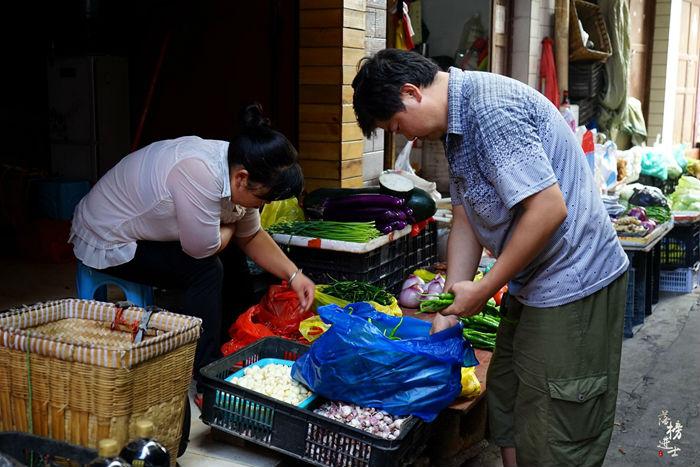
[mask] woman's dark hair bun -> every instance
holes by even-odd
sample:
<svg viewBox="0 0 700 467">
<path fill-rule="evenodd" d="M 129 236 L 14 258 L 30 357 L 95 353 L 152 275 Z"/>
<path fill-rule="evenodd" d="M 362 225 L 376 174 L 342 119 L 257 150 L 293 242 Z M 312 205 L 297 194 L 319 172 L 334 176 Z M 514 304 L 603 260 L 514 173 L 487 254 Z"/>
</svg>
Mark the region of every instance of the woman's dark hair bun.
<svg viewBox="0 0 700 467">
<path fill-rule="evenodd" d="M 244 129 L 247 131 L 257 132 L 271 129 L 271 123 L 269 119 L 263 116 L 262 106 L 259 103 L 255 102 L 246 106 L 245 106 L 242 112 L 241 118 Z"/>
</svg>

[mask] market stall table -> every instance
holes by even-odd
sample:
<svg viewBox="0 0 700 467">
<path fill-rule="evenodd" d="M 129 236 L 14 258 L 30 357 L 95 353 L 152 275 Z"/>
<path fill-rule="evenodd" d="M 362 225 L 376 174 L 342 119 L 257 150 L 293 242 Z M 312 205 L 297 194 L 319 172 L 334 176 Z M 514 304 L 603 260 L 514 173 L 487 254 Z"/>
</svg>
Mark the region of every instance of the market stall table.
<svg viewBox="0 0 700 467">
<path fill-rule="evenodd" d="M 630 259 L 628 295 L 625 317 L 624 337 L 632 337 L 635 329 L 643 323 L 645 316 L 650 315 L 652 311 L 652 305 L 658 302 L 659 295 L 660 253 L 660 241 L 673 228 L 674 222 L 670 221 L 656 227 L 650 234 L 644 237 L 629 237 L 619 236 L 619 241 Z"/>
<path fill-rule="evenodd" d="M 492 355 L 491 351 L 479 349 L 474 349 L 476 357 L 479 362 L 475 369 L 475 373 L 481 385 L 482 390 L 479 396 L 472 398 L 457 398 L 447 409 L 442 411 L 433 424 L 431 440 L 428 444 L 429 448 L 427 454 L 431 459 L 431 465 L 438 465 L 446 467 L 462 465 L 466 460 L 477 456 L 486 446 L 485 435 L 487 414 L 485 393 L 487 388 L 486 375 Z M 404 316 L 413 317 L 432 322 L 436 313 L 416 313 L 417 309 L 401 308 Z"/>
</svg>

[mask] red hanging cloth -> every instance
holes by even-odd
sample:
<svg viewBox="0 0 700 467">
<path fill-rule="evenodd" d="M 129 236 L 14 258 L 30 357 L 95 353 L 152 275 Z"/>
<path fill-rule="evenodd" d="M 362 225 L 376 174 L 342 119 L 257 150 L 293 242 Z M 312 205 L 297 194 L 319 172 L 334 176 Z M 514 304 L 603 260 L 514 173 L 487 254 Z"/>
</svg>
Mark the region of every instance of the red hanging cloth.
<svg viewBox="0 0 700 467">
<path fill-rule="evenodd" d="M 544 95 L 559 109 L 559 93 L 555 65 L 552 48 L 553 40 L 547 37 L 542 40 L 542 54 L 540 68 L 540 87 L 539 91 Z"/>
</svg>

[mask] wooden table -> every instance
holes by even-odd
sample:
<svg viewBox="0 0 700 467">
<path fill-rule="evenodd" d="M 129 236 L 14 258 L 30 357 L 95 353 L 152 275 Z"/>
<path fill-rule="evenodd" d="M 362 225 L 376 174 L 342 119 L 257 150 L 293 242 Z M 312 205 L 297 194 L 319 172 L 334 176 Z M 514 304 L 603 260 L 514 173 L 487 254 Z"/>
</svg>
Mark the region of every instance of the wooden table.
<svg viewBox="0 0 700 467">
<path fill-rule="evenodd" d="M 474 349 L 479 363 L 475 368 L 475 373 L 481 385 L 482 390 L 479 396 L 470 398 L 458 398 L 446 409 L 441 412 L 432 424 L 431 437 L 424 455 L 428 458 L 428 465 L 435 467 L 454 467 L 461 466 L 466 460 L 476 457 L 484 448 L 486 444 L 485 437 L 487 415 L 485 394 L 486 390 L 486 375 L 493 352 L 480 349 Z M 436 313 L 424 313 L 416 314 L 416 309 L 401 308 L 404 315 L 432 322 Z"/>
<path fill-rule="evenodd" d="M 661 239 L 673 229 L 674 225 L 673 220 L 660 225 L 647 237 L 617 237 L 630 260 L 630 273 L 628 289 L 629 303 L 626 307 L 624 337 L 633 337 L 634 331 L 643 324 L 645 317 L 652 313 L 652 306 L 659 301 L 659 287 Z"/>
</svg>

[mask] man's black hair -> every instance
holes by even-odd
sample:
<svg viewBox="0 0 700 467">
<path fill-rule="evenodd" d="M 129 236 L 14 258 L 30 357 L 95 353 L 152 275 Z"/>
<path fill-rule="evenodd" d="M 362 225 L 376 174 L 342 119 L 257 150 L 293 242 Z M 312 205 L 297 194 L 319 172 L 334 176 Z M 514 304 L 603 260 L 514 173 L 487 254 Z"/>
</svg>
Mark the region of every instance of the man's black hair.
<svg viewBox="0 0 700 467">
<path fill-rule="evenodd" d="M 354 90 L 353 105 L 358 123 L 364 135 L 369 138 L 374 132 L 377 122 L 389 120 L 393 115 L 405 108 L 400 97 L 400 88 L 405 84 L 409 83 L 419 87 L 432 84 L 440 68 L 430 60 L 415 52 L 396 49 L 383 49 L 371 57 L 366 57 L 360 60 L 357 74 L 353 81 L 352 86 Z"/>
</svg>

